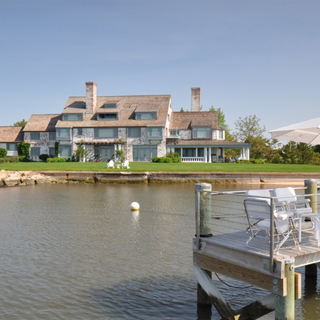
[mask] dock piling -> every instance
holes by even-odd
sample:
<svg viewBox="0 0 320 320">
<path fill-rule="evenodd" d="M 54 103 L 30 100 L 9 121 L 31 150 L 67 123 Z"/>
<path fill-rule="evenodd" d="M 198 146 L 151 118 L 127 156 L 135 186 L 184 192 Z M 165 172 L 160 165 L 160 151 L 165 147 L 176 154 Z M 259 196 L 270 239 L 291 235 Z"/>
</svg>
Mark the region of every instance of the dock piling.
<svg viewBox="0 0 320 320">
<path fill-rule="evenodd" d="M 199 183 L 195 184 L 196 214 L 196 226 L 197 246 L 198 249 L 200 245 L 199 240 L 200 236 L 211 236 L 211 196 L 210 194 L 212 190 L 212 185 L 207 183 Z M 197 301 L 198 305 L 206 306 L 211 309 L 212 303 L 211 305 L 211 300 L 207 293 L 203 290 L 199 283 L 197 285 Z M 208 271 L 205 271 L 211 279 L 212 276 L 212 272 Z"/>
<path fill-rule="evenodd" d="M 287 295 L 285 296 L 276 295 L 275 314 L 275 320 L 294 320 L 295 316 L 295 274 L 294 265 L 295 259 L 291 258 L 285 261 L 285 276 L 287 280 Z"/>
<path fill-rule="evenodd" d="M 305 194 L 310 196 L 306 196 L 307 199 L 310 199 L 310 205 L 312 209 L 312 213 L 317 213 L 317 180 L 315 179 L 309 179 L 304 181 L 304 184 L 306 188 L 305 190 Z M 315 264 L 305 265 L 305 276 L 308 277 L 316 278 L 317 276 L 317 265 Z"/>
</svg>

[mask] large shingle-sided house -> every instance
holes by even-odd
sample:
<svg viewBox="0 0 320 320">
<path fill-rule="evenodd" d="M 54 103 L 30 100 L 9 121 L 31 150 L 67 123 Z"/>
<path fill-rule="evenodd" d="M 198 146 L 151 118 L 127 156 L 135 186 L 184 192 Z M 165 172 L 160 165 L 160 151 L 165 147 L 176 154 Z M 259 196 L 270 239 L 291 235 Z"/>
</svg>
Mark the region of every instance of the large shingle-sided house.
<svg viewBox="0 0 320 320">
<path fill-rule="evenodd" d="M 127 160 L 132 161 L 151 161 L 154 156 L 163 157 L 169 152 L 179 152 L 183 162 L 212 162 L 223 161 L 225 148 L 236 148 L 241 150 L 242 159 L 249 159 L 249 144 L 246 144 L 224 140 L 224 130 L 218 127 L 217 112 L 202 112 L 200 102 L 200 88 L 192 88 L 190 112 L 172 112 L 171 95 L 104 96 L 97 96 L 97 85 L 93 82 L 86 82 L 86 96 L 76 97 L 69 97 L 61 114 L 31 115 L 26 126 L 19 129 L 24 135 L 23 139 L 31 144 L 30 155 L 36 161 L 41 154 L 55 155 L 55 142 L 59 142 L 59 156 L 71 158 L 80 143 L 87 152 L 87 160 L 107 161 L 114 157 L 118 148 L 123 150 Z M 0 145 L 2 141 L 1 126 L 0 128 Z M 13 141 L 3 141 L 9 144 Z"/>
</svg>

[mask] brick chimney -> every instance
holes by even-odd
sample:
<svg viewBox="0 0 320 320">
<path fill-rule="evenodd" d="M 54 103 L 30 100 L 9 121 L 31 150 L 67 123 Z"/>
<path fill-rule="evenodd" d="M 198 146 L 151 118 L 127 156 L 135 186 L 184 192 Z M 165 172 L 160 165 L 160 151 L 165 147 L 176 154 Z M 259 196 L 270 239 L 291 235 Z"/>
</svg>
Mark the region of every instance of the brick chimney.
<svg viewBox="0 0 320 320">
<path fill-rule="evenodd" d="M 191 110 L 192 112 L 197 111 L 201 111 L 200 91 L 200 88 L 196 87 L 198 88 L 191 88 Z"/>
<path fill-rule="evenodd" d="M 86 109 L 89 114 L 94 112 L 96 108 L 97 102 L 97 84 L 93 82 L 86 82 Z"/>
</svg>

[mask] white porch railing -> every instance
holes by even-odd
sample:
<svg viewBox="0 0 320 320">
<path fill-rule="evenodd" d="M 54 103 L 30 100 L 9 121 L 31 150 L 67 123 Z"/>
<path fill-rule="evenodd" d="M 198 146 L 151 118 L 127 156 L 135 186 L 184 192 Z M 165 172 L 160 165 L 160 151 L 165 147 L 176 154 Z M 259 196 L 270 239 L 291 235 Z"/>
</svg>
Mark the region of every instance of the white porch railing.
<svg viewBox="0 0 320 320">
<path fill-rule="evenodd" d="M 205 158 L 203 157 L 183 157 L 181 158 L 182 162 L 205 162 Z"/>
</svg>

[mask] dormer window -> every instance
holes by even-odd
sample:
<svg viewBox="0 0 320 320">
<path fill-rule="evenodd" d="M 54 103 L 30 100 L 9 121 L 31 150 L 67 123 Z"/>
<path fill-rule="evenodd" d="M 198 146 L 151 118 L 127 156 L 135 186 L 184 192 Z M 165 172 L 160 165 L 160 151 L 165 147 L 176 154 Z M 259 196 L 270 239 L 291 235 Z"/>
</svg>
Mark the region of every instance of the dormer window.
<svg viewBox="0 0 320 320">
<path fill-rule="evenodd" d="M 157 120 L 157 113 L 155 112 L 136 112 L 135 115 L 135 119 L 138 120 Z"/>
<path fill-rule="evenodd" d="M 193 138 L 197 139 L 207 139 L 211 138 L 211 127 L 193 127 L 192 130 L 192 134 Z"/>
<path fill-rule="evenodd" d="M 65 113 L 67 114 L 62 114 L 62 121 L 82 121 L 83 119 L 83 114 L 69 114 Z"/>
<path fill-rule="evenodd" d="M 118 114 L 116 113 L 101 113 L 97 114 L 97 120 L 100 121 L 107 121 L 118 120 Z"/>
<path fill-rule="evenodd" d="M 107 104 L 105 104 L 101 107 L 104 108 L 116 108 L 117 104 L 111 103 Z"/>
</svg>

